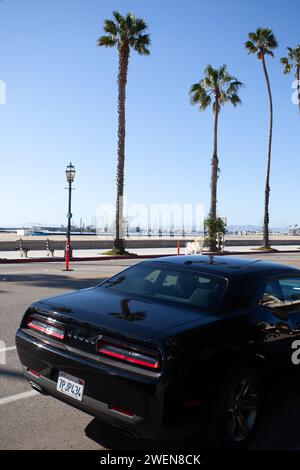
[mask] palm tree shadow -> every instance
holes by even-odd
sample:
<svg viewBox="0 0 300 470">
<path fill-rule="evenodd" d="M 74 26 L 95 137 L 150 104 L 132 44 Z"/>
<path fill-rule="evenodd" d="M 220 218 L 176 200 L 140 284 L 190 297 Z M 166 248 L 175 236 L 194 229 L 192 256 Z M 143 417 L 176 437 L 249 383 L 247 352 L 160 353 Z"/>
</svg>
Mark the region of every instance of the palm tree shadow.
<svg viewBox="0 0 300 470">
<path fill-rule="evenodd" d="M 24 375 L 22 371 L 12 370 L 13 369 L 4 368 L 0 367 L 0 377 L 4 377 L 14 379 L 19 379 L 24 380 Z"/>
<path fill-rule="evenodd" d="M 139 321 L 143 320 L 146 316 L 146 312 L 144 311 L 132 312 L 129 307 L 130 299 L 122 299 L 120 303 L 121 311 L 119 312 L 109 312 L 109 314 L 117 319 L 128 321 Z"/>
<path fill-rule="evenodd" d="M 44 288 L 49 287 L 62 290 L 77 290 L 96 286 L 108 278 L 100 275 L 92 277 L 82 278 L 71 277 L 63 275 L 57 274 L 14 274 L 8 276 L 7 283 L 8 285 L 13 284 L 18 284 L 28 286 L 32 286 Z M 6 291 L 1 290 L 0 293 L 5 293 Z"/>
</svg>

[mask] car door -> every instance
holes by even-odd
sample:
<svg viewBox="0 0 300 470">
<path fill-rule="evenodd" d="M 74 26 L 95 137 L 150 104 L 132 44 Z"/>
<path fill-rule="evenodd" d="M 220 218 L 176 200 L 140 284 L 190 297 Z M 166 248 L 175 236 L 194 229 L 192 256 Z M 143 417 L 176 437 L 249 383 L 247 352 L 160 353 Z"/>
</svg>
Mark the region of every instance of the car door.
<svg viewBox="0 0 300 470">
<path fill-rule="evenodd" d="M 281 275 L 269 278 L 265 284 L 262 297 L 260 302 L 262 307 L 270 311 L 274 317 L 274 321 L 268 325 L 269 331 L 267 331 L 268 342 L 273 342 L 272 349 L 278 365 L 288 367 L 292 366 L 295 363 L 291 360 L 297 356 L 297 349 L 299 349 L 299 364 L 300 362 L 300 276 L 292 275 Z"/>
</svg>

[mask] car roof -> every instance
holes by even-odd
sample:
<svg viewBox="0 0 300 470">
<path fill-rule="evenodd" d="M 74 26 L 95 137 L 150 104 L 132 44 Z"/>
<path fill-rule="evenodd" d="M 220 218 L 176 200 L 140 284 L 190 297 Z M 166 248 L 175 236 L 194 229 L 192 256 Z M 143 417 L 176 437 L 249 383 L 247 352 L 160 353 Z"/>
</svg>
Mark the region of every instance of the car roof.
<svg viewBox="0 0 300 470">
<path fill-rule="evenodd" d="M 196 270 L 203 273 L 221 275 L 227 278 L 230 277 L 256 275 L 270 275 L 279 273 L 294 273 L 300 275 L 300 270 L 290 266 L 263 260 L 248 258 L 241 258 L 237 256 L 226 256 L 192 255 L 187 256 L 169 256 L 157 258 L 147 262 L 162 263 L 174 269 L 176 266 L 195 271 Z"/>
</svg>

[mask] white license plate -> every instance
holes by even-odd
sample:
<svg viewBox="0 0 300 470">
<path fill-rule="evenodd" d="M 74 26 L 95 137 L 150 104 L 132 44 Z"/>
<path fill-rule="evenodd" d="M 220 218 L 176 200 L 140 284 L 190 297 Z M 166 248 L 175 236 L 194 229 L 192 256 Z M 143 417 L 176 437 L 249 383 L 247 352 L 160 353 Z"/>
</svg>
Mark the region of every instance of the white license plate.
<svg viewBox="0 0 300 470">
<path fill-rule="evenodd" d="M 57 390 L 62 393 L 71 397 L 77 400 L 82 401 L 83 397 L 84 387 L 84 382 L 83 380 L 67 374 L 63 372 L 59 372 L 59 375 L 57 385 Z"/>
</svg>

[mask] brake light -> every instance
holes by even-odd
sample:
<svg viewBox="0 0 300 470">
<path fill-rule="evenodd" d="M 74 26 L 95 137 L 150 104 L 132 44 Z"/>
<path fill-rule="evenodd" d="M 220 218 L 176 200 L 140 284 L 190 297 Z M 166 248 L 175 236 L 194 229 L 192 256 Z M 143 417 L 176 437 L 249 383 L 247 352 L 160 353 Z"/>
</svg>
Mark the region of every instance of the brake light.
<svg viewBox="0 0 300 470">
<path fill-rule="evenodd" d="M 160 362 L 158 357 L 151 353 L 146 352 L 141 350 L 135 349 L 121 345 L 112 343 L 105 340 L 101 339 L 98 344 L 97 350 L 99 354 L 105 356 L 124 362 L 130 363 L 137 366 L 146 368 L 154 370 L 160 370 Z"/>
<path fill-rule="evenodd" d="M 28 319 L 27 323 L 27 327 L 38 332 L 43 334 L 54 338 L 59 340 L 63 340 L 65 335 L 65 329 L 62 324 L 58 323 L 54 320 L 34 315 L 31 315 Z"/>
<path fill-rule="evenodd" d="M 135 415 L 131 412 L 117 407 L 110 407 L 111 410 L 122 415 L 129 417 L 133 417 Z"/>
<path fill-rule="evenodd" d="M 38 378 L 40 377 L 40 374 L 34 370 L 29 368 L 27 368 L 28 373 L 29 373 L 35 377 Z"/>
</svg>

